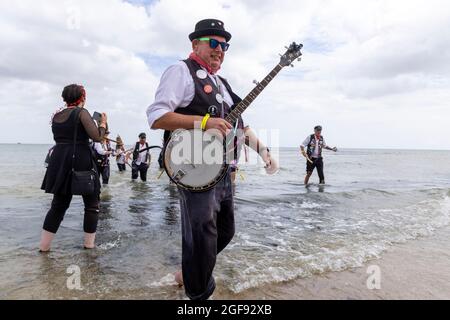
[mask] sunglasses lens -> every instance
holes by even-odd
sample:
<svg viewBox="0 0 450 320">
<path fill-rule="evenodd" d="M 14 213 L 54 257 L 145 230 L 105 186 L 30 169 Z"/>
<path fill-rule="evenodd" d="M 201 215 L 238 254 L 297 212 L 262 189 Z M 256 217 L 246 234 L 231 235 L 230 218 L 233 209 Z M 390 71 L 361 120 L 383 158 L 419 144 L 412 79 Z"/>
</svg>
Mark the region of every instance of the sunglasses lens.
<svg viewBox="0 0 450 320">
<path fill-rule="evenodd" d="M 220 42 L 215 39 L 210 39 L 210 46 L 212 49 L 216 49 L 218 47 L 219 43 Z"/>
<path fill-rule="evenodd" d="M 219 42 L 218 40 L 214 39 L 210 39 L 210 46 L 212 49 L 216 49 L 218 46 L 220 44 L 222 51 L 227 51 L 229 47 L 229 44 L 225 42 Z"/>
</svg>

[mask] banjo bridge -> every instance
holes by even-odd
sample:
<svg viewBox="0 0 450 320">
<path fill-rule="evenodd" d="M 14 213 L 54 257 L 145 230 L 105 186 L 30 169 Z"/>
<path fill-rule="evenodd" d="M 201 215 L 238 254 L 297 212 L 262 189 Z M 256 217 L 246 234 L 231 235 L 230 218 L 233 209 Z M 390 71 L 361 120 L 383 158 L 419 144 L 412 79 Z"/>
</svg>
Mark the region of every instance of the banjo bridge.
<svg viewBox="0 0 450 320">
<path fill-rule="evenodd" d="M 175 182 L 179 182 L 186 174 L 186 172 L 180 169 L 180 170 L 177 171 L 172 177 L 172 178 L 174 181 Z"/>
</svg>

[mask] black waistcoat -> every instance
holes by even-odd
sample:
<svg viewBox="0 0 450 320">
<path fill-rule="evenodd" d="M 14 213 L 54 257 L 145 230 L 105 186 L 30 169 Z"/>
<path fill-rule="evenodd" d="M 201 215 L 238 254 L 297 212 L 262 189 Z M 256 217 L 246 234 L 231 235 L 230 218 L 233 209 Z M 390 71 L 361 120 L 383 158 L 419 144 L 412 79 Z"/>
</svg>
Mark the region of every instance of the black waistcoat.
<svg viewBox="0 0 450 320">
<path fill-rule="evenodd" d="M 194 81 L 195 93 L 192 101 L 187 107 L 180 107 L 175 110 L 175 113 L 186 115 L 193 115 L 204 116 L 208 113 L 210 113 L 211 117 L 221 117 L 221 111 L 222 107 L 220 102 L 216 98 L 220 93 L 219 89 L 216 85 L 202 68 L 195 60 L 187 59 L 183 60 L 186 64 Z M 242 99 L 232 91 L 231 87 L 225 79 L 221 77 L 219 77 L 232 99 L 234 104 L 230 106 L 223 100 L 224 116 L 226 117 L 230 112 Z M 170 135 L 170 131 L 165 131 L 164 136 L 164 142 L 166 143 Z M 243 127 L 243 123 L 242 119 L 239 119 L 238 127 L 242 129 Z M 198 72 L 203 75 L 200 77 L 198 76 Z M 208 88 L 212 91 L 205 90 L 205 88 Z"/>
<path fill-rule="evenodd" d="M 315 134 L 311 134 L 313 135 L 310 135 L 310 139 L 309 143 L 307 147 L 307 154 L 310 158 L 312 156 L 315 150 L 316 146 L 316 138 Z M 324 139 L 323 136 L 320 136 L 318 146 L 319 150 L 318 151 L 318 155 L 320 159 L 322 156 L 323 143 Z"/>
</svg>

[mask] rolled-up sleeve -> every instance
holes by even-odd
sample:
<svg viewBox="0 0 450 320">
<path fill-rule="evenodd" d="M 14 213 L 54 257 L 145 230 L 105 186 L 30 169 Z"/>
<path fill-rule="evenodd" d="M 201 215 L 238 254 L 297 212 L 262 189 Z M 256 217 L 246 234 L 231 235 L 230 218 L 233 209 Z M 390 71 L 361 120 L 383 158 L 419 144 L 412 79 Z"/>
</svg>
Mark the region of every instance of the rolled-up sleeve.
<svg viewBox="0 0 450 320">
<path fill-rule="evenodd" d="M 306 138 L 301 145 L 302 147 L 306 148 L 308 146 L 310 138 L 310 136 L 306 137 Z"/>
<path fill-rule="evenodd" d="M 180 62 L 169 67 L 163 74 L 161 78 L 160 83 L 156 92 L 154 102 L 148 107 L 146 112 L 149 125 L 152 130 L 154 122 L 159 119 L 168 112 L 173 112 L 180 107 L 185 107 L 189 105 L 193 99 L 195 92 L 194 83 L 186 64 L 181 61 Z"/>
</svg>

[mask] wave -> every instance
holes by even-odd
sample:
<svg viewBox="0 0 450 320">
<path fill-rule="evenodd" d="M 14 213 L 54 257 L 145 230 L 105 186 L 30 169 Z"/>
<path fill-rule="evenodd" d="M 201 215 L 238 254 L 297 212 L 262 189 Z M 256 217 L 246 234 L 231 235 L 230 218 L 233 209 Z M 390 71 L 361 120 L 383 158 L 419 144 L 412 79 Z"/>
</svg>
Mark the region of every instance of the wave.
<svg viewBox="0 0 450 320">
<path fill-rule="evenodd" d="M 225 255 L 223 264 L 219 267 L 221 280 L 231 291 L 238 293 L 244 290 L 266 284 L 281 282 L 333 271 L 340 271 L 361 266 L 370 260 L 379 258 L 385 250 L 394 245 L 434 234 L 436 230 L 450 225 L 450 189 L 434 189 L 432 190 L 420 190 L 409 196 L 417 199 L 405 206 L 380 206 L 376 208 L 362 206 L 346 213 L 334 211 L 332 217 L 328 211 L 324 214 L 316 211 L 317 207 L 305 208 L 300 205 L 297 209 L 309 212 L 289 220 L 284 214 L 266 216 L 266 220 L 258 223 L 253 222 L 253 229 L 242 228 L 229 248 L 229 252 Z M 375 194 L 381 197 L 396 198 L 400 195 L 387 193 L 377 190 L 366 190 L 357 192 L 362 197 Z"/>
</svg>

